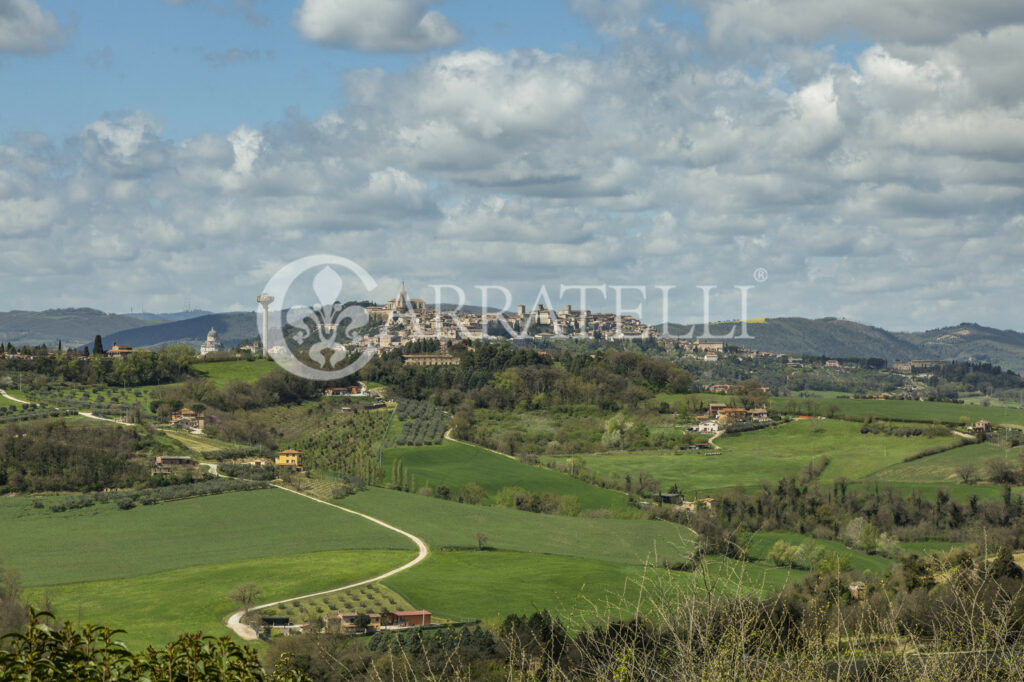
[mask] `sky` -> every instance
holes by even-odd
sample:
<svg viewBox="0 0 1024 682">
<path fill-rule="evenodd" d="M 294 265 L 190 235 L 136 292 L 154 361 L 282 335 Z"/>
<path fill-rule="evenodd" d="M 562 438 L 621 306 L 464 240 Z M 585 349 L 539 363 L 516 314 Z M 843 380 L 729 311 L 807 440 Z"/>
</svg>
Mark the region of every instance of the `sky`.
<svg viewBox="0 0 1024 682">
<path fill-rule="evenodd" d="M 577 289 L 559 297 L 561 285 L 646 286 L 645 322 L 700 320 L 707 286 L 712 319 L 740 317 L 739 286 L 748 288 L 746 317 L 842 317 L 899 330 L 922 330 L 968 321 L 1024 330 L 1024 3 L 1001 0 L 528 0 L 136 0 L 116 3 L 73 0 L 0 0 L 0 310 L 91 306 L 108 311 L 249 310 L 274 273 L 291 261 L 316 254 L 342 256 L 365 268 L 380 286 L 369 297 L 384 301 L 405 281 L 411 295 L 432 299 L 431 285 L 458 284 L 479 305 L 481 285 L 506 287 L 517 304 L 537 302 L 543 285 L 555 305 L 580 304 Z M 613 311 L 615 295 L 589 293 L 588 308 Z M 623 303 L 634 308 L 645 294 L 628 288 Z"/>
</svg>

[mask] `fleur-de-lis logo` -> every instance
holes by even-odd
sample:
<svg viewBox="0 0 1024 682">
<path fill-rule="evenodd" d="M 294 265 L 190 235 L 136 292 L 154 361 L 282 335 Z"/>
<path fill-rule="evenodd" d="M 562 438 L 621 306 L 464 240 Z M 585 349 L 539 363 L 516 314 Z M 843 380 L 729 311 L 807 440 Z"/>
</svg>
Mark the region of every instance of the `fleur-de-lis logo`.
<svg viewBox="0 0 1024 682">
<path fill-rule="evenodd" d="M 349 260 L 338 256 L 319 255 L 304 258 L 290 263 L 276 273 L 267 284 L 264 296 L 270 296 L 276 307 L 267 306 L 264 313 L 268 318 L 262 328 L 263 342 L 272 358 L 291 373 L 315 380 L 333 380 L 352 374 L 366 364 L 375 352 L 372 348 L 367 348 L 357 355 L 358 330 L 369 323 L 369 315 L 361 305 L 344 305 L 340 301 L 344 294 L 344 279 L 334 267 L 340 267 L 356 275 L 366 291 L 375 289 L 377 284 L 366 270 Z M 313 279 L 313 290 L 319 305 L 283 307 L 285 295 L 298 278 L 314 268 L 319 268 Z"/>
</svg>

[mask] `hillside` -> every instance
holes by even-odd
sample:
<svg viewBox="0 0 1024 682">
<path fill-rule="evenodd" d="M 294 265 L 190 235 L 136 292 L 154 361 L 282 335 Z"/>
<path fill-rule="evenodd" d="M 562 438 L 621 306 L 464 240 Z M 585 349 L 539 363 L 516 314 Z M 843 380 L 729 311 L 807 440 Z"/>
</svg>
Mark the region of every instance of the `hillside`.
<svg viewBox="0 0 1024 682">
<path fill-rule="evenodd" d="M 211 311 L 203 310 L 190 310 L 173 313 L 147 313 L 143 312 L 137 313 L 129 313 L 129 316 L 140 320 L 162 322 L 171 322 L 185 320 L 212 314 Z"/>
<path fill-rule="evenodd" d="M 1024 371 L 1024 334 L 1011 330 L 1000 330 L 971 323 L 962 323 L 956 326 L 943 328 L 922 332 L 896 333 L 897 337 L 913 344 L 922 350 L 920 357 L 936 357 L 944 359 L 979 362 L 989 362 L 1020 373 Z"/>
<path fill-rule="evenodd" d="M 793 317 L 789 318 L 768 318 L 763 321 L 748 323 L 748 332 L 754 339 L 729 341 L 728 343 L 762 351 L 803 355 L 822 355 L 830 357 L 876 357 L 892 360 L 908 359 L 933 356 L 922 356 L 921 351 L 916 345 L 880 328 L 835 318 L 812 319 Z M 734 323 L 712 323 L 712 334 L 723 335 L 728 333 Z M 670 325 L 676 334 L 690 329 L 680 325 Z"/>
<path fill-rule="evenodd" d="M 792 317 L 788 318 L 769 318 L 748 324 L 748 332 L 754 339 L 728 341 L 730 344 L 758 350 L 799 355 L 815 355 L 835 358 L 854 357 L 878 357 L 889 361 L 913 359 L 937 359 L 982 362 L 990 362 L 1019 373 L 1024 371 L 1024 333 L 1008 330 L 1000 330 L 969 323 L 922 332 L 893 332 L 852 321 L 833 318 L 812 319 Z M 727 334 L 734 323 L 712 323 L 713 335 Z M 682 325 L 669 325 L 673 333 L 685 333 L 690 328 Z"/>
<path fill-rule="evenodd" d="M 18 310 L 0 313 L 0 341 L 13 343 L 17 345 L 27 344 L 31 345 L 44 343 L 55 346 L 60 339 L 66 347 L 79 346 L 92 343 L 96 334 L 102 335 L 106 341 L 107 336 L 123 330 L 154 324 L 131 316 L 106 313 L 92 308 L 67 308 L 63 309 L 51 309 L 39 312 Z"/>
<path fill-rule="evenodd" d="M 258 336 L 257 317 L 254 312 L 240 312 L 238 313 L 215 313 L 184 320 L 139 326 L 137 321 L 135 327 L 110 336 L 108 346 L 112 343 L 126 344 L 139 348 L 154 347 L 166 344 L 187 344 L 197 348 L 202 344 L 211 328 L 216 329 L 225 348 L 230 348 L 240 343 L 250 341 Z"/>
</svg>

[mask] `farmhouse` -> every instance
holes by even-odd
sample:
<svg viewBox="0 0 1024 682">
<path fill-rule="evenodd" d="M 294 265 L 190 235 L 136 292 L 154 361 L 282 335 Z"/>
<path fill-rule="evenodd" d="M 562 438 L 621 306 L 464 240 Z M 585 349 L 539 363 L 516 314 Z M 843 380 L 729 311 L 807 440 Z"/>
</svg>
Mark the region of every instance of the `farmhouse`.
<svg viewBox="0 0 1024 682">
<path fill-rule="evenodd" d="M 826 367 L 833 368 L 840 368 L 841 366 L 838 360 L 830 359 L 825 362 Z"/>
<path fill-rule="evenodd" d="M 396 611 L 389 615 L 393 617 L 393 625 L 397 627 L 418 627 L 429 626 L 431 623 L 432 612 L 424 610 L 416 610 L 414 611 Z"/>
<path fill-rule="evenodd" d="M 761 408 L 750 409 L 747 415 L 751 420 L 757 422 L 761 422 L 770 421 L 770 418 L 766 409 Z"/>
<path fill-rule="evenodd" d="M 288 449 L 278 453 L 276 460 L 276 466 L 290 467 L 300 471 L 302 470 L 301 463 L 301 452 L 292 449 Z"/>
<path fill-rule="evenodd" d="M 663 492 L 659 494 L 659 499 L 660 503 L 665 504 L 679 504 L 682 500 L 681 494 L 676 493 L 667 493 Z"/>
<path fill-rule="evenodd" d="M 673 509 L 677 511 L 694 512 L 699 507 L 711 509 L 714 498 L 706 497 L 693 500 L 694 501 L 683 501 Z"/>
<path fill-rule="evenodd" d="M 992 426 L 990 422 L 985 420 L 979 420 L 972 425 L 969 430 L 973 433 L 979 434 L 982 433 L 987 433 L 992 430 Z"/>
<path fill-rule="evenodd" d="M 747 410 L 743 408 L 723 408 L 718 411 L 718 418 L 720 423 L 727 424 L 731 422 L 744 420 L 747 416 Z"/>
<path fill-rule="evenodd" d="M 115 344 L 105 353 L 109 357 L 124 357 L 134 352 L 133 346 L 121 345 Z"/>
<path fill-rule="evenodd" d="M 700 433 L 718 433 L 719 429 L 719 424 L 715 421 L 707 420 L 709 421 L 702 421 L 698 423 L 694 430 Z"/>
<path fill-rule="evenodd" d="M 192 465 L 194 462 L 190 456 L 180 456 L 158 455 L 155 459 L 155 466 L 160 467 L 174 465 Z"/>
<path fill-rule="evenodd" d="M 324 389 L 324 396 L 353 396 L 364 395 L 364 394 L 359 386 L 348 386 L 346 387 L 332 387 Z"/>
<path fill-rule="evenodd" d="M 716 418 L 719 412 L 727 408 L 727 405 L 724 403 L 710 403 L 708 409 L 708 417 L 712 418 Z"/>
</svg>

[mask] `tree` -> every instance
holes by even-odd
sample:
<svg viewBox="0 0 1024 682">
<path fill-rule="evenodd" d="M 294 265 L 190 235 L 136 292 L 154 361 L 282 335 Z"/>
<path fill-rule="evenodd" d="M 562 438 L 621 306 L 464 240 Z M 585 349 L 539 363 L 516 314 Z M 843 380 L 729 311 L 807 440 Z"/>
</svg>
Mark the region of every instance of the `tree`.
<svg viewBox="0 0 1024 682">
<path fill-rule="evenodd" d="M 1011 550 L 1009 546 L 1003 544 L 989 569 L 988 574 L 992 579 L 1005 578 L 1020 579 L 1024 578 L 1024 571 L 1015 561 Z"/>
<path fill-rule="evenodd" d="M 481 532 L 476 532 L 476 538 L 479 550 L 484 550 L 487 546 L 489 538 L 485 533 Z"/>
<path fill-rule="evenodd" d="M 461 502 L 469 504 L 480 504 L 486 496 L 486 493 L 482 487 L 472 481 L 463 486 L 460 492 Z"/>
<path fill-rule="evenodd" d="M 250 609 L 262 595 L 262 591 L 255 583 L 248 583 L 235 587 L 227 596 L 241 606 L 247 614 Z"/>
<path fill-rule="evenodd" d="M 966 462 L 957 468 L 957 474 L 963 483 L 968 485 L 973 484 L 978 480 L 978 473 L 976 465 L 972 462 Z"/>
<path fill-rule="evenodd" d="M 94 339 L 93 348 L 93 355 L 103 355 L 105 351 L 104 350 L 101 335 L 97 334 Z"/>
</svg>

